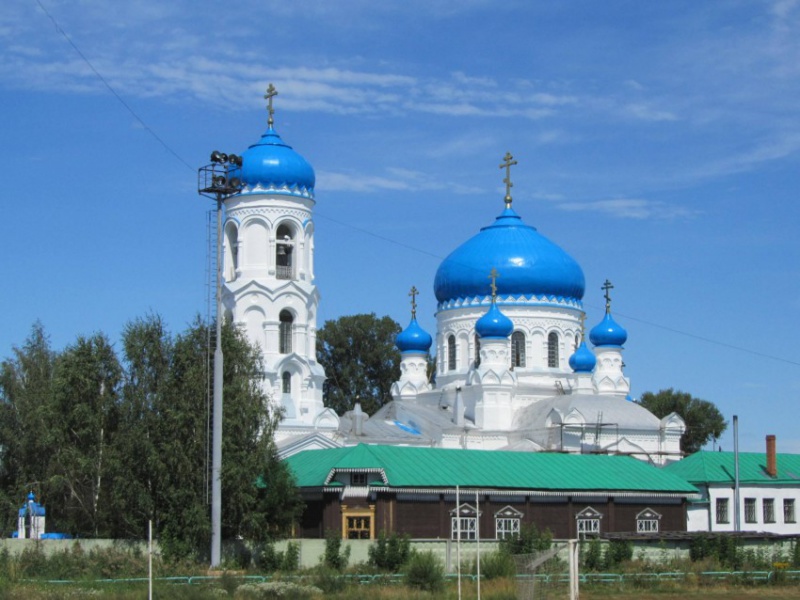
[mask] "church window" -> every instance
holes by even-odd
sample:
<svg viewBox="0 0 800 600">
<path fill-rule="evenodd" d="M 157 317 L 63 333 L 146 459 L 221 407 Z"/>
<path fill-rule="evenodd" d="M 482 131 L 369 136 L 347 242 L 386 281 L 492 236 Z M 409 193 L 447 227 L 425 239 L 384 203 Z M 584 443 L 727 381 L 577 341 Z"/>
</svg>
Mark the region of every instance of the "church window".
<svg viewBox="0 0 800 600">
<path fill-rule="evenodd" d="M 475 368 L 479 367 L 481 362 L 480 353 L 480 339 L 476 334 L 475 339 L 475 355 L 474 364 Z"/>
<path fill-rule="evenodd" d="M 559 350 L 558 346 L 559 342 L 557 333 L 551 332 L 548 336 L 548 367 L 553 368 L 557 368 L 559 364 Z"/>
<path fill-rule="evenodd" d="M 496 539 L 503 539 L 520 535 L 520 526 L 522 513 L 509 505 L 495 514 Z"/>
<path fill-rule="evenodd" d="M 447 340 L 447 358 L 448 370 L 452 371 L 456 370 L 456 340 L 454 335 L 450 335 Z"/>
<path fill-rule="evenodd" d="M 512 368 L 519 367 L 524 369 L 526 360 L 525 355 L 525 333 L 517 331 L 512 334 L 511 341 L 511 364 Z"/>
<path fill-rule="evenodd" d="M 280 312 L 279 339 L 279 354 L 288 354 L 292 352 L 293 317 L 289 311 L 284 310 Z"/>
<path fill-rule="evenodd" d="M 745 523 L 757 523 L 756 514 L 756 498 L 745 498 L 744 502 L 745 514 Z"/>
<path fill-rule="evenodd" d="M 291 373 L 287 371 L 282 373 L 282 394 L 291 394 Z"/>
<path fill-rule="evenodd" d="M 278 227 L 276 238 L 276 275 L 278 279 L 294 279 L 294 242 L 291 228 L 285 224 Z"/>
<path fill-rule="evenodd" d="M 637 514 L 636 519 L 636 529 L 637 533 L 655 533 L 659 531 L 659 524 L 661 515 L 648 508 Z"/>
<path fill-rule="evenodd" d="M 451 539 L 455 540 L 459 539 L 459 534 L 461 540 L 474 540 L 477 538 L 478 516 L 476 509 L 468 504 L 462 504 L 459 508 L 451 511 Z"/>
<path fill-rule="evenodd" d="M 729 498 L 716 498 L 716 522 L 719 524 L 727 524 L 730 522 L 729 511 Z"/>
<path fill-rule="evenodd" d="M 367 486 L 367 473 L 351 473 L 351 485 L 356 486 Z"/>
<path fill-rule="evenodd" d="M 235 280 L 236 276 L 236 271 L 239 267 L 239 255 L 238 232 L 235 223 L 229 222 L 225 228 L 225 245 L 223 261 L 224 271 L 224 277 L 226 281 L 230 282 Z"/>
</svg>

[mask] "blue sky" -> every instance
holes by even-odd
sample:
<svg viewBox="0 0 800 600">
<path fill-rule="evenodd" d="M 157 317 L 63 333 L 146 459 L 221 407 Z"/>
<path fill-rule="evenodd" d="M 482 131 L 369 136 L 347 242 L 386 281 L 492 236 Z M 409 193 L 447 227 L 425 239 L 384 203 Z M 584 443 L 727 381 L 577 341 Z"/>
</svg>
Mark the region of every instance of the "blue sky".
<svg viewBox="0 0 800 600">
<path fill-rule="evenodd" d="M 635 396 L 671 386 L 715 402 L 727 418 L 739 414 L 741 449 L 762 451 L 766 433 L 777 434 L 779 451 L 800 452 L 800 358 L 797 347 L 800 300 L 800 208 L 800 4 L 794 0 L 711 3 L 612 1 L 553 2 L 460 0 L 242 2 L 10 0 L 0 15 L 0 93 L 5 215 L 0 224 L 5 250 L 0 269 L 5 291 L 0 298 L 0 357 L 24 341 L 36 319 L 42 321 L 56 349 L 98 330 L 117 340 L 127 321 L 155 311 L 177 332 L 206 308 L 207 201 L 196 195 L 196 170 L 214 149 L 239 153 L 257 140 L 267 125 L 263 93 L 269 81 L 277 86 L 276 130 L 316 167 L 317 281 L 322 297 L 319 321 L 361 312 L 388 314 L 406 326 L 409 316 L 408 289 L 418 286 L 420 322 L 435 331 L 433 278 L 441 259 L 501 212 L 504 189 L 499 165 L 506 150 L 515 154 L 514 207 L 523 218 L 576 257 L 586 273 L 588 326 L 602 318 L 602 281 L 612 280 L 615 317 L 630 331 L 625 357 Z M 722 439 L 723 449 L 732 449 L 730 430 Z"/>
</svg>

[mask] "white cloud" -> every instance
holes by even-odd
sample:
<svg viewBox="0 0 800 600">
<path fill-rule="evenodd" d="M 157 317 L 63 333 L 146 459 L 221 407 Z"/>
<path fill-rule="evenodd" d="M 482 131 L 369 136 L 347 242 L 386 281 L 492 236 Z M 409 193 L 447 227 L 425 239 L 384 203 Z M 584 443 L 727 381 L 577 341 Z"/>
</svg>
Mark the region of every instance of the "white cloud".
<svg viewBox="0 0 800 600">
<path fill-rule="evenodd" d="M 671 205 L 663 202 L 639 199 L 620 198 L 585 202 L 567 202 L 554 205 L 559 209 L 574 212 L 599 212 L 613 217 L 638 220 L 657 219 L 690 218 L 699 213 L 681 206 Z"/>
</svg>

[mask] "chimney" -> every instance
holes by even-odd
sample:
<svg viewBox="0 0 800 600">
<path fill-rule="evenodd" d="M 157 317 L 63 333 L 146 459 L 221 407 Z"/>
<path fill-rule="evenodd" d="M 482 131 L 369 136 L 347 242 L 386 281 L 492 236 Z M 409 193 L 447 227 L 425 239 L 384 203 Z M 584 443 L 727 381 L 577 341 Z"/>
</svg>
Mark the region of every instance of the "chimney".
<svg viewBox="0 0 800 600">
<path fill-rule="evenodd" d="M 776 438 L 775 435 L 766 435 L 766 471 L 769 476 L 773 477 L 777 476 Z"/>
</svg>

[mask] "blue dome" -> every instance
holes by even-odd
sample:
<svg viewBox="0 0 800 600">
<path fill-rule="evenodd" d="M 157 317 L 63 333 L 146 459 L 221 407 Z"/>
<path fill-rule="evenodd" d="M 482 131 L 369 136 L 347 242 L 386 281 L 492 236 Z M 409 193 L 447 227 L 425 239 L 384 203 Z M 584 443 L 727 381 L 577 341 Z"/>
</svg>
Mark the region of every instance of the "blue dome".
<svg viewBox="0 0 800 600">
<path fill-rule="evenodd" d="M 402 353 L 409 352 L 428 353 L 432 343 L 432 336 L 422 329 L 417 322 L 416 318 L 412 318 L 411 322 L 407 328 L 396 336 L 395 344 Z"/>
<path fill-rule="evenodd" d="M 488 274 L 495 267 L 500 275 L 497 281 L 497 296 L 531 296 L 580 301 L 583 297 L 585 285 L 584 275 L 578 263 L 561 248 L 543 236 L 533 227 L 525 225 L 513 209 L 507 207 L 496 219 L 494 223 L 486 227 L 451 253 L 441 264 L 436 275 L 434 285 L 436 298 L 440 303 L 486 297 L 489 289 Z"/>
<path fill-rule="evenodd" d="M 596 365 L 596 357 L 586 345 L 584 340 L 582 341 L 579 347 L 572 355 L 569 360 L 569 365 L 575 373 L 588 373 L 592 372 Z"/>
<path fill-rule="evenodd" d="M 513 332 L 514 326 L 512 321 L 501 312 L 493 301 L 491 308 L 476 322 L 475 329 L 480 338 L 506 338 Z"/>
<path fill-rule="evenodd" d="M 266 191 L 305 197 L 313 197 L 315 181 L 315 174 L 311 165 L 280 138 L 273 128 L 269 127 L 258 142 L 247 149 L 242 155 L 242 168 L 233 170 L 232 175 L 239 176 L 245 185 L 244 194 L 258 187 Z"/>
<path fill-rule="evenodd" d="M 627 331 L 612 318 L 611 314 L 607 312 L 603 320 L 590 331 L 590 341 L 596 346 L 613 346 L 620 347 L 627 341 Z"/>
</svg>

